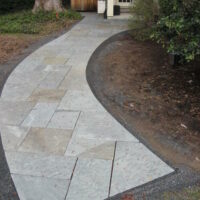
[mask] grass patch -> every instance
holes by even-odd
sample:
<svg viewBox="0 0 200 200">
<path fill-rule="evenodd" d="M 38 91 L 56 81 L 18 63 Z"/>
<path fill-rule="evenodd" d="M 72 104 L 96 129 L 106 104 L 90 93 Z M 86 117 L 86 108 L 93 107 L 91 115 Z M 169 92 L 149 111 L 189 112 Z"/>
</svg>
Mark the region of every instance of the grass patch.
<svg viewBox="0 0 200 200">
<path fill-rule="evenodd" d="M 41 11 L 34 14 L 33 14 L 31 10 L 26 10 L 24 11 L 18 12 L 10 14 L 0 15 L 0 33 L 15 33 L 34 34 L 38 34 L 51 32 L 51 30 L 57 30 L 62 27 L 67 27 L 65 26 L 70 23 L 68 22 L 74 20 L 79 20 L 81 19 L 81 15 L 77 12 L 71 10 L 67 10 L 63 12 L 59 13 L 53 12 L 45 12 Z"/>
<path fill-rule="evenodd" d="M 164 193 L 163 198 L 161 199 L 166 200 L 173 200 L 171 199 L 176 200 L 199 200 L 200 198 L 200 187 L 196 186 L 188 188 L 186 188 L 182 190 L 173 192 L 168 192 Z"/>
</svg>

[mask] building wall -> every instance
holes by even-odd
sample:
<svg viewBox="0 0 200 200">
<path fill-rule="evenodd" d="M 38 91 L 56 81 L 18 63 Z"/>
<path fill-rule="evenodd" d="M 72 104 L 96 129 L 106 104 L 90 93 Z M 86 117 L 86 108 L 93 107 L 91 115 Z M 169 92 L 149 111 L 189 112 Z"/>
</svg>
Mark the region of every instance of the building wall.
<svg viewBox="0 0 200 200">
<path fill-rule="evenodd" d="M 107 0 L 107 16 L 109 17 L 113 16 L 113 6 L 116 1 L 117 3 L 117 0 Z M 98 13 L 100 14 L 104 13 L 106 6 L 106 0 L 98 0 L 98 4 L 97 9 Z"/>
<path fill-rule="evenodd" d="M 113 11 L 114 1 L 116 0 L 108 0 L 107 7 L 107 17 L 112 17 L 113 15 Z"/>
<path fill-rule="evenodd" d="M 124 7 L 127 8 L 130 6 L 130 3 L 126 2 L 128 3 L 119 3 L 119 1 L 117 0 L 107 0 L 107 15 L 108 17 L 112 17 L 113 15 L 113 6 L 115 5 L 119 5 L 123 7 L 124 9 Z M 106 1 L 104 0 L 98 0 L 98 7 L 97 9 L 99 14 L 104 13 L 105 9 L 105 7 Z"/>
<path fill-rule="evenodd" d="M 98 14 L 103 14 L 105 11 L 105 5 L 106 1 L 104 0 L 98 0 L 97 5 L 97 10 Z"/>
<path fill-rule="evenodd" d="M 96 11 L 97 9 L 97 0 L 86 0 L 88 1 L 82 0 L 71 0 L 71 7 L 73 10 L 84 11 Z"/>
</svg>

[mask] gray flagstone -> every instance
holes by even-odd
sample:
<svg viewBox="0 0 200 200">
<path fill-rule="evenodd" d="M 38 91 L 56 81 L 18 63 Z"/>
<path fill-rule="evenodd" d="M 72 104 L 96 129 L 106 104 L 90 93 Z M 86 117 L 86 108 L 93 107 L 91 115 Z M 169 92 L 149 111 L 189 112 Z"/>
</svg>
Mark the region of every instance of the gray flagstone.
<svg viewBox="0 0 200 200">
<path fill-rule="evenodd" d="M 0 101 L 0 130 L 8 164 L 20 199 L 25 200 L 91 200 L 102 200 L 108 197 L 156 179 L 172 172 L 172 168 L 165 163 L 141 143 L 115 119 L 108 113 L 92 93 L 86 79 L 86 70 L 88 62 L 92 54 L 101 43 L 113 35 L 127 29 L 127 24 L 125 20 L 105 20 L 100 16 L 93 13 L 84 13 L 85 18 L 65 34 L 35 51 L 21 62 L 12 73 L 5 84 Z"/>
</svg>

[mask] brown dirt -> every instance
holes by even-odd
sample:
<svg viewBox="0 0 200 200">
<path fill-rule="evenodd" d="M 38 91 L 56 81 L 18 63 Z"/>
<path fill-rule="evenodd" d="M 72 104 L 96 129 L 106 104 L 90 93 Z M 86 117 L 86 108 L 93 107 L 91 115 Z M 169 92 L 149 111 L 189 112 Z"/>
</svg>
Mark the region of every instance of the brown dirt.
<svg viewBox="0 0 200 200">
<path fill-rule="evenodd" d="M 0 64 L 6 63 L 8 60 L 12 59 L 16 56 L 22 53 L 25 48 L 28 48 L 29 45 L 33 43 L 33 42 L 37 40 L 37 38 L 36 36 L 28 35 L 13 35 L 4 34 L 0 35 Z"/>
<path fill-rule="evenodd" d="M 113 45 L 102 60 L 101 71 L 99 74 L 104 82 L 103 92 L 106 97 L 111 100 L 113 104 L 116 108 L 116 112 L 126 124 L 131 124 L 135 130 L 147 143 L 154 150 L 164 158 L 175 165 L 183 164 L 197 170 L 200 170 L 200 80 L 200 62 L 195 62 L 191 64 L 184 64 L 183 66 L 173 67 L 168 64 L 168 56 L 162 48 L 153 42 L 141 42 L 133 40 L 130 35 L 121 37 L 120 41 L 115 41 Z"/>
<path fill-rule="evenodd" d="M 129 195 L 127 194 L 123 196 L 122 199 L 123 200 L 135 200 L 133 195 Z"/>
</svg>

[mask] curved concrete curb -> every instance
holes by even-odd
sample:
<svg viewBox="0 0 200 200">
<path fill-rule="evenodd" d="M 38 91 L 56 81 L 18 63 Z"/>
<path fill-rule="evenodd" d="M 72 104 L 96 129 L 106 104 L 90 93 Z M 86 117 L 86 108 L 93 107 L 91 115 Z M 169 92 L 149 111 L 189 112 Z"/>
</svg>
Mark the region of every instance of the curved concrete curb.
<svg viewBox="0 0 200 200">
<path fill-rule="evenodd" d="M 77 25 L 67 33 L 37 50 L 20 63 L 8 79 L 4 87 L 0 102 L 0 130 L 8 164 L 20 199 L 77 200 L 87 200 L 92 199 L 101 200 L 173 172 L 171 168 L 142 144 L 112 117 L 95 98 L 87 83 L 85 73 L 88 61 L 94 50 L 104 41 L 111 36 L 126 29 L 125 21 L 106 21 L 94 14 L 86 14 L 85 18 Z"/>
</svg>

